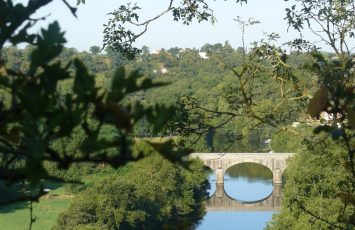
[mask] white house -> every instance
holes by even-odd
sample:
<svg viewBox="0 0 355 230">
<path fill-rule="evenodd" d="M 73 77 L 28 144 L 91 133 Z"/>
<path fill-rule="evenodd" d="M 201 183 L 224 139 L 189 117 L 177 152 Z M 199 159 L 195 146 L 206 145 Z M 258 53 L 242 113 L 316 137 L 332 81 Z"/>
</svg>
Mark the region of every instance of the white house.
<svg viewBox="0 0 355 230">
<path fill-rule="evenodd" d="M 201 58 L 203 59 L 207 59 L 210 57 L 208 57 L 206 52 L 200 52 L 198 53 Z"/>
</svg>

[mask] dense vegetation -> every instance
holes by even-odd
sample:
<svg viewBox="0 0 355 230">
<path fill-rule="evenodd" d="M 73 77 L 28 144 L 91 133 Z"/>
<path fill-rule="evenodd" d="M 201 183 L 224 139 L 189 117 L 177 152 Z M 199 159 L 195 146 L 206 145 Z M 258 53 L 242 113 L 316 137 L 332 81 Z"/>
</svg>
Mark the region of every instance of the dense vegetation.
<svg viewBox="0 0 355 230">
<path fill-rule="evenodd" d="M 90 47 L 91 54 L 64 47 L 65 39 L 57 22 L 53 23 L 36 35 L 26 32 L 36 21 L 30 17 L 36 10 L 48 4 L 49 0 L 30 1 L 27 6 L 15 5 L 10 1 L 0 1 L 0 94 L 0 189 L 10 195 L 0 199 L 1 203 L 12 203 L 19 200 L 30 201 L 29 206 L 32 212 L 32 202 L 44 195 L 43 186 L 49 180 L 72 184 L 66 188 L 76 195 L 68 210 L 60 216 L 57 227 L 70 229 L 121 228 L 191 228 L 200 220 L 203 213 L 202 203 L 206 196 L 206 175 L 200 163 L 188 163 L 184 157 L 192 146 L 199 151 L 266 151 L 270 150 L 299 152 L 291 161 L 285 174 L 287 179 L 284 190 L 285 201 L 281 211 L 269 225 L 269 229 L 353 229 L 355 225 L 355 190 L 354 135 L 355 119 L 354 56 L 347 40 L 353 39 L 355 21 L 353 0 L 315 1 L 295 0 L 296 4 L 286 9 L 288 25 L 302 33 L 307 27 L 332 49 L 334 53 L 323 53 L 313 44 L 302 39 L 296 39 L 288 44 L 303 52 L 287 52 L 272 43 L 279 36 L 271 34 L 247 50 L 243 47 L 234 50 L 227 41 L 223 44 L 207 44 L 199 49 L 172 48 L 151 54 L 146 46 L 139 50 L 131 45 L 147 30 L 137 35 L 124 28 L 127 23 L 147 28 L 148 24 L 160 17 L 139 24 L 138 7 L 129 5 L 114 12 L 104 31 L 106 52 L 101 54 L 97 46 Z M 200 21 L 214 21 L 213 12 L 203 0 L 184 1 L 177 5 L 171 1 L 168 9 L 162 13 L 172 12 L 174 19 L 189 24 L 194 18 Z M 143 147 L 137 144 L 139 138 L 156 135 L 173 136 L 171 140 L 158 143 L 144 138 Z M 132 161 L 139 161 L 122 171 L 116 170 Z M 243 29 L 257 22 L 239 22 Z M 20 50 L 16 45 L 24 42 L 30 45 Z M 74 15 L 76 10 L 63 0 Z M 91 172 L 103 178 L 90 178 Z M 35 219 L 31 211 L 30 228 Z M 183 166 L 195 171 L 191 174 Z M 15 45 L 5 47 L 6 42 Z M 157 191 L 157 187 L 166 189 Z"/>
<path fill-rule="evenodd" d="M 351 197 L 344 194 L 353 194 L 354 187 L 352 174 L 343 167 L 344 161 L 342 160 L 346 154 L 346 149 L 334 144 L 331 140 L 327 139 L 324 143 L 294 157 L 289 163 L 286 173 L 287 182 L 283 189 L 284 198 L 282 207 L 280 214 L 276 215 L 270 224 L 267 229 L 354 229 L 354 218 L 355 208 L 351 205 L 346 205 Z"/>
<path fill-rule="evenodd" d="M 190 170 L 181 167 L 169 162 L 156 153 L 131 166 L 129 171 L 123 175 L 111 174 L 101 178 L 94 185 L 78 195 L 71 204 L 68 210 L 61 214 L 58 221 L 57 229 L 168 229 L 172 228 L 181 229 L 191 229 L 203 216 L 205 212 L 202 202 L 207 198 L 207 189 L 209 185 L 206 179 L 207 171 L 203 169 L 201 162 L 193 162 L 190 166 Z M 154 151 L 151 147 L 141 144 L 140 149 L 149 152 Z"/>
<path fill-rule="evenodd" d="M 245 55 L 242 48 L 233 49 L 227 41 L 223 44 L 205 44 L 199 49 L 186 49 L 177 47 L 152 53 L 147 47 L 142 47 L 143 53 L 134 60 L 129 61 L 120 55 L 109 49 L 101 54 L 75 51 L 75 49 L 64 48 L 59 60 L 64 63 L 72 58 L 80 57 L 91 72 L 97 75 L 96 82 L 100 85 L 109 86 L 112 78 L 112 69 L 124 63 L 127 69 L 138 69 L 153 81 L 170 83 L 164 87 L 136 93 L 126 100 L 130 102 L 139 101 L 147 106 L 157 102 L 169 106 L 178 104 L 186 109 L 187 103 L 199 103 L 198 106 L 207 109 L 221 111 L 233 111 L 228 102 L 233 100 L 233 91 L 237 86 L 233 72 L 226 67 L 226 62 L 231 66 L 241 66 Z M 232 125 L 216 127 L 230 118 L 222 115 L 207 114 L 203 117 L 189 113 L 188 118 L 184 120 L 183 114 L 178 114 L 158 135 L 162 136 L 169 135 L 186 135 L 185 142 L 201 135 L 197 143 L 193 148 L 197 151 L 217 151 L 248 152 L 266 151 L 269 147 L 264 141 L 273 138 L 275 129 L 264 124 L 257 124 L 244 117 L 231 121 Z M 254 85 L 258 91 L 267 97 L 259 96 L 257 104 L 259 110 L 269 110 L 271 102 L 277 100 L 276 88 L 278 84 L 272 81 L 266 81 L 265 77 L 255 78 Z M 25 68 L 29 59 L 27 50 L 32 48 L 19 49 L 14 47 L 8 47 L 3 54 L 5 60 L 20 60 L 21 65 L 8 62 L 10 68 Z M 300 117 L 302 113 L 297 104 L 284 108 L 283 123 L 289 126 Z M 133 136 L 147 137 L 157 135 L 144 117 L 133 130 Z M 309 54 L 293 52 L 288 57 L 288 62 L 296 69 L 311 59 Z M 282 152 L 292 152 L 292 148 L 287 144 L 278 142 L 273 149 Z M 300 81 L 312 76 L 299 70 L 298 75 Z M 67 91 L 70 83 L 61 87 L 63 91 Z M 314 86 L 314 82 L 307 82 L 308 85 Z M 17 58 L 13 57 L 13 53 L 17 53 Z M 197 127 L 186 127 L 193 124 Z M 332 54 L 324 54 L 330 58 Z M 195 132 L 188 132 L 189 130 L 195 129 Z"/>
</svg>

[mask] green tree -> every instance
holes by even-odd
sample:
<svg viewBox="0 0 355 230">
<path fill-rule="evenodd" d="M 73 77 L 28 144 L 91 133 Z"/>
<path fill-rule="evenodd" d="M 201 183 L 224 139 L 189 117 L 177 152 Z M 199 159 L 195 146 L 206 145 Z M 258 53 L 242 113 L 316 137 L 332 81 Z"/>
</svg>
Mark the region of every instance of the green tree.
<svg viewBox="0 0 355 230">
<path fill-rule="evenodd" d="M 90 188 L 76 197 L 67 211 L 62 214 L 58 220 L 57 229 L 86 229 L 90 227 L 94 229 L 190 229 L 201 219 L 205 212 L 203 202 L 208 196 L 206 189 L 209 185 L 207 179 L 208 172 L 204 168 L 202 162 L 195 161 L 191 162 L 188 169 L 175 165 L 159 156 L 149 145 L 136 145 L 136 151 L 153 152 L 150 156 L 132 165 L 131 172 L 123 175 L 110 175 L 95 184 Z"/>
<path fill-rule="evenodd" d="M 274 217 L 269 229 L 283 229 L 292 227 L 298 229 L 309 229 L 313 228 L 324 229 L 328 228 L 335 229 L 355 229 L 355 198 L 354 187 L 355 181 L 354 148 L 355 96 L 354 85 L 355 77 L 353 69 L 355 64 L 348 42 L 354 35 L 354 1 L 296 1 L 296 4 L 286 9 L 288 22 L 292 27 L 301 32 L 308 29 L 316 35 L 336 53 L 332 59 L 327 55 L 316 50 L 313 43 L 300 39 L 294 40 L 291 44 L 300 49 L 311 49 L 313 59 L 310 65 L 305 68 L 317 77 L 318 87 L 308 105 L 307 111 L 312 118 L 318 120 L 319 124 L 314 124 L 316 136 L 305 140 L 310 144 L 307 155 L 302 154 L 292 161 L 286 175 L 288 179 L 284 191 L 286 200 L 283 205 L 280 215 Z M 322 114 L 326 115 L 324 119 L 319 119 Z"/>
<path fill-rule="evenodd" d="M 286 229 L 354 229 L 355 225 L 355 207 L 347 203 L 353 198 L 345 194 L 354 194 L 354 179 L 351 173 L 343 167 L 344 161 L 338 159 L 344 159 L 348 153 L 345 147 L 339 147 L 339 143 L 334 143 L 329 136 L 324 143 L 302 153 L 295 156 L 288 164 L 285 175 L 286 179 L 286 183 L 283 189 L 283 195 L 284 195 L 282 207 L 280 213 L 274 216 L 266 229 L 273 229 L 277 230 Z"/>
<path fill-rule="evenodd" d="M 90 48 L 90 52 L 94 55 L 96 55 L 100 53 L 101 52 L 101 48 L 98 46 L 91 46 Z"/>
</svg>

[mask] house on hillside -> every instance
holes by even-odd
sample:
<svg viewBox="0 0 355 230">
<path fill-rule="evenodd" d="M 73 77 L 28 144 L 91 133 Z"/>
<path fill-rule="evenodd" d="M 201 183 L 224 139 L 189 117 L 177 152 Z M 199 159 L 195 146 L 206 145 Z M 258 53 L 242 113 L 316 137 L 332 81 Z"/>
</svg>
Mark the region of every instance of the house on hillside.
<svg viewBox="0 0 355 230">
<path fill-rule="evenodd" d="M 207 54 L 207 52 L 200 52 L 198 53 L 201 58 L 204 59 L 208 59 L 209 58 Z"/>
<path fill-rule="evenodd" d="M 155 50 L 150 52 L 150 54 L 159 54 L 161 51 L 161 49 L 157 49 Z"/>
</svg>

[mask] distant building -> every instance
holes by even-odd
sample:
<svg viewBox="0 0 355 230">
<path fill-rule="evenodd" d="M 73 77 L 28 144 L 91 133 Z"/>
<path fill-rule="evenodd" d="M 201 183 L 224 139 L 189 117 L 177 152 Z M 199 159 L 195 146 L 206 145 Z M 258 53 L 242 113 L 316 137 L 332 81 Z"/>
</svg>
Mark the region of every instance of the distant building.
<svg viewBox="0 0 355 230">
<path fill-rule="evenodd" d="M 268 139 L 264 140 L 263 144 L 270 144 L 271 143 L 271 139 Z"/>
<path fill-rule="evenodd" d="M 169 71 L 165 68 L 163 66 L 160 70 L 160 73 L 165 74 Z"/>
<path fill-rule="evenodd" d="M 296 127 L 295 128 L 299 126 L 300 124 L 300 122 L 293 122 L 292 125 L 292 127 Z"/>
<path fill-rule="evenodd" d="M 161 49 L 157 49 L 155 50 L 150 52 L 150 54 L 159 54 L 161 51 Z"/>
<path fill-rule="evenodd" d="M 271 139 L 267 139 L 263 141 L 263 145 L 264 144 L 266 148 L 266 152 L 271 153 L 273 153 L 273 150 L 271 150 L 271 145 L 270 147 L 271 141 Z"/>
<path fill-rule="evenodd" d="M 153 70 L 154 73 L 161 74 L 165 74 L 169 71 L 164 67 L 162 67 L 158 70 Z"/>
<path fill-rule="evenodd" d="M 334 120 L 334 115 L 326 112 L 323 112 L 320 114 L 320 118 L 325 120 L 326 122 L 330 122 Z M 341 114 L 336 114 L 336 116 L 335 120 L 341 119 L 342 115 L 341 117 Z"/>
<path fill-rule="evenodd" d="M 210 57 L 208 57 L 206 52 L 200 52 L 198 53 L 201 58 L 203 59 L 207 59 Z"/>
</svg>

